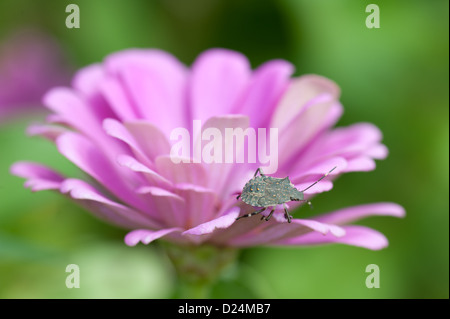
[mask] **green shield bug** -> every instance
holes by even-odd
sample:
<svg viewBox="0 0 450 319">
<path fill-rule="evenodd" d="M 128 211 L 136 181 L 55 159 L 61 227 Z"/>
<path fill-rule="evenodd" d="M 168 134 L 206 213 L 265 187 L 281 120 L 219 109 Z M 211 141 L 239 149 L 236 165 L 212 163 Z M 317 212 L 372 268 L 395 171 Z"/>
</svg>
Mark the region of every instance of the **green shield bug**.
<svg viewBox="0 0 450 319">
<path fill-rule="evenodd" d="M 274 212 L 277 205 L 283 204 L 286 219 L 290 223 L 292 217 L 287 210 L 286 203 L 290 201 L 306 201 L 304 198 L 304 192 L 319 182 L 334 170 L 337 167 L 333 167 L 329 172 L 325 174 L 315 182 L 304 189 L 300 191 L 292 184 L 288 177 L 282 178 L 278 178 L 267 176 L 262 172 L 261 168 L 258 168 L 255 173 L 253 178 L 248 181 L 243 188 L 242 193 L 237 196 L 237 199 L 241 198 L 242 201 L 254 207 L 262 207 L 262 208 L 254 212 L 238 217 L 236 220 L 243 218 L 252 216 L 261 213 L 269 207 L 273 208 L 267 217 L 263 216 L 261 219 L 269 220 Z M 259 172 L 260 176 L 256 176 Z"/>
</svg>

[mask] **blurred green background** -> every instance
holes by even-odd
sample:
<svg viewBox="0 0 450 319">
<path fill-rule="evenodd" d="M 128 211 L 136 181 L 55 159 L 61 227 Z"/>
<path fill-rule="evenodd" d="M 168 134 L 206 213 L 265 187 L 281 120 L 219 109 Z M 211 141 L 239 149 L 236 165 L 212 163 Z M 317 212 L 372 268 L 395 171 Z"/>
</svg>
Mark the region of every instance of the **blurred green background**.
<svg viewBox="0 0 450 319">
<path fill-rule="evenodd" d="M 392 201 L 403 205 L 408 213 L 405 219 L 374 217 L 360 222 L 384 233 L 391 243 L 388 248 L 377 252 L 341 245 L 307 248 L 252 248 L 241 251 L 238 267 L 228 270 L 214 288 L 212 297 L 232 298 L 449 298 L 449 292 L 449 73 L 449 2 L 445 0 L 425 1 L 384 1 L 224 0 L 140 0 L 30 1 L 2 0 L 0 4 L 0 40 L 16 29 L 25 26 L 37 27 L 55 37 L 66 51 L 76 68 L 102 60 L 108 53 L 131 47 L 154 47 L 168 50 L 189 66 L 200 52 L 211 47 L 224 47 L 240 51 L 248 57 L 254 67 L 269 59 L 284 58 L 297 65 L 296 75 L 315 73 L 331 78 L 340 85 L 345 112 L 339 126 L 369 120 L 381 129 L 391 154 L 373 172 L 347 174 L 338 179 L 333 190 L 314 198 L 314 211 L 302 210 L 296 216 L 317 214 L 347 206 L 380 201 Z M 170 298 L 176 289 L 173 270 L 158 243 L 130 248 L 123 244 L 125 231 L 102 223 L 58 194 L 46 192 L 34 194 L 23 188 L 23 180 L 9 175 L 9 165 L 18 160 L 32 160 L 51 165 L 77 176 L 78 170 L 60 156 L 49 142 L 25 136 L 25 128 L 37 117 L 25 116 L 0 125 L 0 298 Z M 67 289 L 65 266 L 72 263 L 79 264 L 81 271 L 81 289 Z M 80 6 L 81 29 L 66 29 L 66 6 L 71 2 Z M 369 29 L 365 27 L 366 5 L 376 2 L 380 9 L 380 29 Z M 380 289 L 368 289 L 365 285 L 367 264 L 379 264 L 381 285 Z"/>
</svg>

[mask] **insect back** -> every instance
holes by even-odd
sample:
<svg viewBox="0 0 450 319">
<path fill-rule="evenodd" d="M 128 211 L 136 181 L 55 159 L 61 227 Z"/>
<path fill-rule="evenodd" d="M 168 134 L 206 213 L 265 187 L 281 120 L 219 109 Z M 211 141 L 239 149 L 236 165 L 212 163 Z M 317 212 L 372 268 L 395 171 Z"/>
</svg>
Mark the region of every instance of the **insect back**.
<svg viewBox="0 0 450 319">
<path fill-rule="evenodd" d="M 268 221 L 272 215 L 275 209 L 274 207 L 277 205 L 283 204 L 285 216 L 289 223 L 291 222 L 291 217 L 287 210 L 286 203 L 290 201 L 306 201 L 304 198 L 304 191 L 310 188 L 319 182 L 334 170 L 337 167 L 333 167 L 327 174 L 325 174 L 318 180 L 306 188 L 300 191 L 292 184 L 288 177 L 282 178 L 278 178 L 266 176 L 260 168 L 257 169 L 253 178 L 246 183 L 240 195 L 238 195 L 237 199 L 241 198 L 243 202 L 255 207 L 263 207 L 263 208 L 252 213 L 238 217 L 237 219 L 248 217 L 261 213 L 269 206 L 273 206 L 272 212 L 264 219 Z M 259 172 L 261 176 L 256 176 Z"/>
<path fill-rule="evenodd" d="M 265 207 L 265 203 L 266 185 L 265 176 L 259 176 L 255 177 L 247 182 L 243 189 L 241 196 L 242 201 L 252 206 L 256 206 Z"/>
<path fill-rule="evenodd" d="M 284 178 L 265 177 L 265 182 L 266 184 L 264 198 L 263 202 L 265 207 L 274 205 L 283 204 L 292 200 L 293 196 L 297 197 L 296 191 L 298 192 L 290 181 L 288 177 Z"/>
<path fill-rule="evenodd" d="M 284 178 L 277 178 L 266 176 L 265 175 L 256 177 L 247 182 L 243 189 L 241 196 L 242 201 L 250 205 L 258 207 L 266 207 L 285 203 L 294 200 L 303 200 L 303 194 L 296 189 L 290 181 L 288 177 Z"/>
</svg>

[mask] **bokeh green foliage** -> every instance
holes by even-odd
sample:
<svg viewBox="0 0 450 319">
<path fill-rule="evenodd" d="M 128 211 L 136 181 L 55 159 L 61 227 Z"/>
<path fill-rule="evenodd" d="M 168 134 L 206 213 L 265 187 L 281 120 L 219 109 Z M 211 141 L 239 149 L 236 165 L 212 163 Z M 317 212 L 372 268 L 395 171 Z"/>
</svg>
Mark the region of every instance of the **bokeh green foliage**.
<svg viewBox="0 0 450 319">
<path fill-rule="evenodd" d="M 365 25 L 367 1 L 342 0 L 338 1 L 275 0 L 271 1 L 205 0 L 145 0 L 24 1 L 3 0 L 0 4 L 0 38 L 23 25 L 39 27 L 58 39 L 77 67 L 100 61 L 111 52 L 132 47 L 155 47 L 169 51 L 189 65 L 201 51 L 213 47 L 225 47 L 243 52 L 255 67 L 268 59 L 283 58 L 297 65 L 296 75 L 315 73 L 331 78 L 341 86 L 345 113 L 338 125 L 367 121 L 379 126 L 391 154 L 373 172 L 347 174 L 338 179 L 333 190 L 314 198 L 314 211 L 302 208 L 295 216 L 308 216 L 352 205 L 381 201 L 392 201 L 403 205 L 408 213 L 406 219 L 372 218 L 360 222 L 384 233 L 391 243 L 388 248 L 378 252 L 338 245 L 310 248 L 253 248 L 242 251 L 238 265 L 229 269 L 214 287 L 213 297 L 232 298 L 260 297 L 265 298 L 449 298 L 449 123 L 448 104 L 449 68 L 448 1 L 377 1 L 381 15 L 381 29 L 368 29 Z M 158 244 L 128 248 L 123 243 L 124 231 L 102 223 L 60 195 L 45 192 L 34 194 L 22 187 L 23 180 L 9 175 L 9 166 L 16 160 L 33 160 L 52 165 L 76 177 L 81 173 L 59 155 L 51 144 L 40 139 L 26 137 L 24 131 L 29 122 L 36 119 L 31 117 L 13 120 L 0 127 L 0 298 L 74 298 L 85 297 L 164 298 L 172 296 L 174 291 L 174 272 Z M 82 270 L 81 289 L 66 289 L 65 284 L 65 265 L 78 263 Z M 65 6 L 70 3 L 78 3 L 81 13 L 81 29 L 65 28 Z M 381 275 L 381 289 L 368 289 L 365 285 L 367 264 L 379 264 Z"/>
</svg>

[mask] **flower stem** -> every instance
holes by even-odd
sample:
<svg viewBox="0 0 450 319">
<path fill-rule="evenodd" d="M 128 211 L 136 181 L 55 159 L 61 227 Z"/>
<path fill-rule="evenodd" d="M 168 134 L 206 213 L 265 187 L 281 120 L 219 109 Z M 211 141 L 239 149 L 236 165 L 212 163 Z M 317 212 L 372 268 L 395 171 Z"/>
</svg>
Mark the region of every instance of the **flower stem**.
<svg viewBox="0 0 450 319">
<path fill-rule="evenodd" d="M 178 278 L 177 287 L 176 298 L 182 298 L 193 299 L 206 298 L 210 297 L 211 290 L 212 286 L 224 269 L 236 259 L 237 254 L 237 250 L 227 247 L 219 247 L 207 245 L 202 245 L 196 246 L 192 245 L 186 246 L 180 246 L 168 243 L 164 243 L 164 247 L 170 260 L 174 266 Z"/>
<path fill-rule="evenodd" d="M 206 299 L 210 297 L 211 289 L 211 284 L 206 281 L 199 281 L 195 282 L 191 281 L 187 281 L 180 279 L 177 284 L 178 285 L 175 294 L 175 298 L 184 299 Z"/>
</svg>

